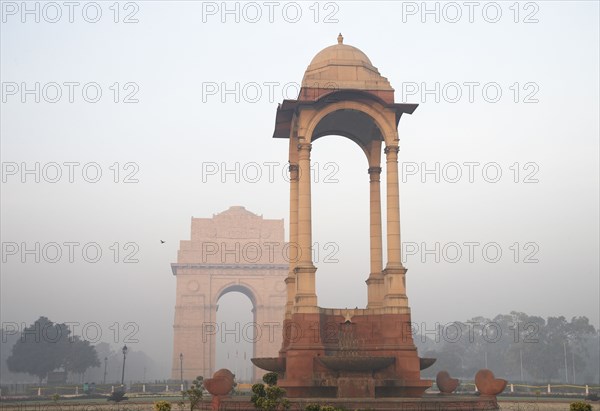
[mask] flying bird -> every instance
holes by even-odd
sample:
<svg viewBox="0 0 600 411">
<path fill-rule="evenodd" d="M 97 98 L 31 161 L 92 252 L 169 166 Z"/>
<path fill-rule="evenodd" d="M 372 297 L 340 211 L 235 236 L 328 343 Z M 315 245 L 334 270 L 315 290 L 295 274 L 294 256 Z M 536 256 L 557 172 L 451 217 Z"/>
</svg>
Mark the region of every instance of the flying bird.
<svg viewBox="0 0 600 411">
<path fill-rule="evenodd" d="M 160 240 L 160 243 L 163 244 L 166 242 L 164 240 Z"/>
</svg>

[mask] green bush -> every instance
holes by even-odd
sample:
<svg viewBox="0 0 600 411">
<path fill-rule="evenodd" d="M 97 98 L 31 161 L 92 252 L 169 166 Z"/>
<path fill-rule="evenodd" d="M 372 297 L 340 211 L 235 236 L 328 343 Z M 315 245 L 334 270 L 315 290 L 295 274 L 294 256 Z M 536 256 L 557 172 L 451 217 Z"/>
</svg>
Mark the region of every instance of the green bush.
<svg viewBox="0 0 600 411">
<path fill-rule="evenodd" d="M 570 404 L 570 411 L 592 411 L 592 406 L 589 404 L 584 402 L 578 401 L 579 402 L 574 402 Z"/>
<path fill-rule="evenodd" d="M 252 385 L 252 390 L 253 394 L 259 397 L 264 397 L 266 396 L 265 389 L 265 385 L 260 383 L 257 383 Z"/>
<path fill-rule="evenodd" d="M 254 384 L 252 387 L 253 394 L 251 398 L 251 401 L 254 405 L 256 409 L 267 411 L 286 410 L 290 408 L 290 404 L 288 400 L 283 398 L 285 394 L 285 390 L 277 386 L 276 387 L 277 379 L 277 373 L 268 373 L 263 376 L 263 381 L 268 385 L 260 384 Z"/>
<path fill-rule="evenodd" d="M 277 383 L 278 377 L 277 373 L 273 372 L 269 372 L 269 373 L 264 374 L 262 378 L 265 383 L 269 386 L 275 386 Z"/>
<path fill-rule="evenodd" d="M 169 402 L 165 401 L 158 401 L 153 403 L 153 410 L 156 411 L 171 411 L 171 405 Z"/>
<path fill-rule="evenodd" d="M 203 394 L 203 376 L 197 376 L 195 380 L 192 382 L 191 386 L 188 390 L 183 392 L 183 398 L 188 397 L 190 404 L 190 411 L 193 411 L 202 402 Z"/>
</svg>

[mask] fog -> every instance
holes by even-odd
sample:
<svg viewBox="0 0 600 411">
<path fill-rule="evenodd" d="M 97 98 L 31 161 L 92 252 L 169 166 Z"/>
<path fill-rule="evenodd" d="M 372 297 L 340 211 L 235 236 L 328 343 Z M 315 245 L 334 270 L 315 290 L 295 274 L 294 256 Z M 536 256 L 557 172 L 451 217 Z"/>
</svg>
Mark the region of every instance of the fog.
<svg viewBox="0 0 600 411">
<path fill-rule="evenodd" d="M 420 103 L 413 115 L 404 115 L 399 123 L 401 227 L 409 302 L 414 322 L 431 330 L 438 323 L 518 311 L 541 316 L 587 316 L 596 327 L 600 324 L 599 235 L 599 3 L 554 1 L 519 4 L 518 12 L 508 3 L 500 3 L 500 17 L 482 3 L 472 11 L 459 2 L 460 19 L 446 3 L 430 3 L 440 15 L 423 13 L 420 2 L 347 2 L 280 4 L 271 15 L 264 3 L 229 3 L 233 14 L 224 13 L 219 2 L 149 2 L 119 3 L 119 15 L 104 2 L 98 22 L 77 7 L 71 24 L 66 5 L 59 21 L 52 23 L 56 13 L 38 3 L 40 19 L 3 5 L 0 46 L 2 93 L 0 117 L 2 175 L 1 216 L 2 257 L 0 318 L 3 324 L 29 325 L 43 314 L 56 322 L 72 322 L 76 334 L 89 339 L 90 323 L 103 334 L 93 340 L 111 343 L 117 351 L 123 343 L 150 356 L 156 365 L 146 378 L 170 377 L 176 280 L 169 265 L 176 262 L 180 240 L 189 240 L 191 217 L 209 217 L 237 204 L 268 219 L 284 219 L 288 236 L 289 190 L 285 175 L 289 141 L 272 139 L 277 102 L 295 98 L 306 67 L 317 52 L 334 43 L 340 31 L 346 43 L 362 50 L 396 90 L 396 102 Z M 328 136 L 313 143 L 313 240 L 317 245 L 317 292 L 320 307 L 365 307 L 369 262 L 369 201 L 367 163 L 359 147 L 344 137 Z M 226 321 L 249 321 L 251 304 L 246 297 L 234 292 L 221 298 L 218 315 Z M 216 365 L 244 368 L 244 362 L 232 363 L 248 346 L 230 343 L 218 349 Z M 335 256 L 323 247 L 335 243 Z"/>
</svg>

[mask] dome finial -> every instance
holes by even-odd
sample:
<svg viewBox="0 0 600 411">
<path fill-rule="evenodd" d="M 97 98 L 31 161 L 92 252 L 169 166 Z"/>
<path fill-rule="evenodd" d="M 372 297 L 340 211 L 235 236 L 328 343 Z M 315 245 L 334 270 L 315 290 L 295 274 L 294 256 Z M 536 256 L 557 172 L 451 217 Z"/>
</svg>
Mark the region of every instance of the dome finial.
<svg viewBox="0 0 600 411">
<path fill-rule="evenodd" d="M 337 38 L 338 44 L 343 44 L 343 37 L 341 33 L 340 32 Z"/>
</svg>

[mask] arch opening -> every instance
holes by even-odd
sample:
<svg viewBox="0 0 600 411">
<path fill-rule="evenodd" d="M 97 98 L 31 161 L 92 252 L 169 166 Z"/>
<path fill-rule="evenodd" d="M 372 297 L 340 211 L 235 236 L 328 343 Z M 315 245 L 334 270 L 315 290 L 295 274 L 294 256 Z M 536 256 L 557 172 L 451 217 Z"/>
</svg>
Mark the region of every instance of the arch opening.
<svg viewBox="0 0 600 411">
<path fill-rule="evenodd" d="M 353 109 L 338 109 L 324 116 L 315 127 L 313 131 L 311 140 L 314 141 L 322 137 L 330 135 L 336 135 L 345 137 L 351 140 L 360 146 L 364 152 L 373 140 L 380 141 L 385 141 L 382 132 L 372 117 L 362 111 Z"/>
<path fill-rule="evenodd" d="M 239 285 L 235 285 L 226 288 L 218 295 L 217 302 L 216 322 L 218 329 L 215 343 L 215 370 L 226 368 L 232 371 L 236 376 L 236 381 L 243 383 L 253 381 L 253 366 L 250 360 L 254 355 L 255 350 L 256 332 L 255 326 L 256 298 L 248 288 Z"/>
<path fill-rule="evenodd" d="M 368 164 L 365 157 L 347 137 L 338 135 L 327 135 L 327 138 L 319 139 L 311 151 L 312 178 L 311 183 L 313 218 L 313 262 L 318 269 L 316 279 L 316 292 L 321 307 L 365 307 L 367 302 L 367 289 L 365 281 L 369 274 L 369 259 L 365 259 L 364 255 L 369 252 L 369 176 L 367 172 Z M 339 284 L 353 284 L 342 293 L 338 292 Z"/>
<path fill-rule="evenodd" d="M 227 294 L 231 292 L 235 292 L 240 293 L 247 297 L 251 302 L 253 307 L 256 307 L 257 302 L 256 301 L 255 293 L 251 289 L 246 286 L 237 284 L 232 284 L 234 285 L 229 285 L 224 287 L 221 291 L 217 293 L 216 300 L 217 301 Z"/>
</svg>

